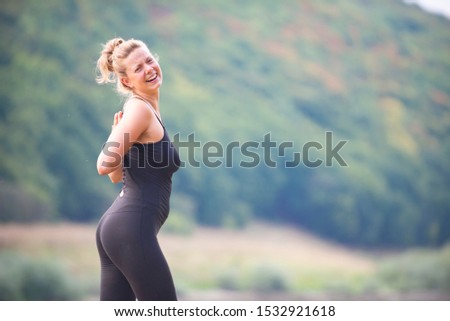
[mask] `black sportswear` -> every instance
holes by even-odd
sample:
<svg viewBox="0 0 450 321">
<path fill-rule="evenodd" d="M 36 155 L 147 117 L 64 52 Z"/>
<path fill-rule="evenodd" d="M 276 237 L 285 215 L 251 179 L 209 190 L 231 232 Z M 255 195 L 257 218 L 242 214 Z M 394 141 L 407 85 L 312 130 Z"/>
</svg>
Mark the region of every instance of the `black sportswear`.
<svg viewBox="0 0 450 321">
<path fill-rule="evenodd" d="M 172 184 L 172 175 L 178 168 L 180 164 L 179 156 L 168 136 L 167 132 L 159 118 L 155 113 L 164 130 L 164 136 L 159 142 L 143 144 L 139 143 L 133 145 L 124 157 L 123 166 L 123 175 L 124 179 L 122 190 L 113 203 L 100 219 L 97 229 L 96 240 L 101 262 L 101 275 L 100 300 L 177 300 L 173 279 L 167 263 L 157 240 L 157 233 L 167 218 L 169 211 L 169 202 Z"/>
</svg>

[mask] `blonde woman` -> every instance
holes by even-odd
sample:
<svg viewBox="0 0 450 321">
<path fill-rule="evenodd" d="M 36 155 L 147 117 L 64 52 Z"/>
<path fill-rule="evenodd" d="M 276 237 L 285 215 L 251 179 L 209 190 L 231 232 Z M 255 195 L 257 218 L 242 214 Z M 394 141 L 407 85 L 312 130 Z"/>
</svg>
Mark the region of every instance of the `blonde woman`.
<svg viewBox="0 0 450 321">
<path fill-rule="evenodd" d="M 98 75 L 97 82 L 102 83 L 116 82 L 118 91 L 129 96 L 121 111 L 115 114 L 111 133 L 98 157 L 97 170 L 100 175 L 108 175 L 113 183 L 123 182 L 122 190 L 113 203 L 100 219 L 97 229 L 96 238 L 101 264 L 100 300 L 177 300 L 174 284 L 170 270 L 158 243 L 157 234 L 168 215 L 173 173 L 178 169 L 180 162 L 178 155 L 169 138 L 161 118 L 159 102 L 160 88 L 163 78 L 160 65 L 143 41 L 131 39 L 126 41 L 120 38 L 115 38 L 106 43 L 97 62 Z"/>
</svg>

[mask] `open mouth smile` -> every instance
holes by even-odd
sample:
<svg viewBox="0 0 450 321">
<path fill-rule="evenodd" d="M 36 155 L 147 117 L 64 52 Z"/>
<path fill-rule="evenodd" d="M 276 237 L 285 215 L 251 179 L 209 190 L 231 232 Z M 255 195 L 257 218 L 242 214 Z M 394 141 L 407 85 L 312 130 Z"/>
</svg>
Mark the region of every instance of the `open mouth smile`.
<svg viewBox="0 0 450 321">
<path fill-rule="evenodd" d="M 145 81 L 147 82 L 151 82 L 155 80 L 156 80 L 156 79 L 158 76 L 158 74 L 156 74 L 150 78 Z"/>
</svg>

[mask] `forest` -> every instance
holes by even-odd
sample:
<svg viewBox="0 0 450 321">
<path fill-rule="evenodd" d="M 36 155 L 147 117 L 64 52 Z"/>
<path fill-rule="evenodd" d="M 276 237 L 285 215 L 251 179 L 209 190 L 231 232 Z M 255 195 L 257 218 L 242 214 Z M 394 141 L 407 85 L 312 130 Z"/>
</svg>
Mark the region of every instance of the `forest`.
<svg viewBox="0 0 450 321">
<path fill-rule="evenodd" d="M 120 188 L 97 174 L 95 163 L 99 152 L 110 131 L 114 113 L 122 108 L 125 98 L 116 93 L 114 86 L 97 86 L 95 65 L 103 43 L 114 37 L 142 39 L 158 57 L 164 74 L 161 96 L 162 116 L 185 164 L 174 176 L 171 219 L 180 225 L 197 224 L 240 229 L 255 220 L 291 224 L 340 243 L 368 247 L 440 246 L 450 241 L 450 20 L 422 12 L 418 7 L 391 0 L 295 1 L 161 1 L 108 1 L 69 0 L 59 1 L 5 0 L 0 6 L 0 78 L 0 222 L 96 222 L 117 194 Z"/>
</svg>

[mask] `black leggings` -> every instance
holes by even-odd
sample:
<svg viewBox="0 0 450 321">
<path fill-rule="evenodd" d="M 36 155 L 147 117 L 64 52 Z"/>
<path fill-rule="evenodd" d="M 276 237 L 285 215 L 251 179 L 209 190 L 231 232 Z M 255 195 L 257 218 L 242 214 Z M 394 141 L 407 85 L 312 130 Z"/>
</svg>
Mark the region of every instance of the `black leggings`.
<svg viewBox="0 0 450 321">
<path fill-rule="evenodd" d="M 149 205 L 134 204 L 134 202 L 125 198 L 118 198 L 103 216 L 98 225 L 96 236 L 97 247 L 100 255 L 101 267 L 101 273 L 100 300 L 114 300 L 118 301 L 129 300 L 161 300 L 168 301 L 177 300 L 174 284 L 168 265 L 160 248 L 156 235 L 162 223 L 155 214 L 158 209 Z"/>
</svg>

